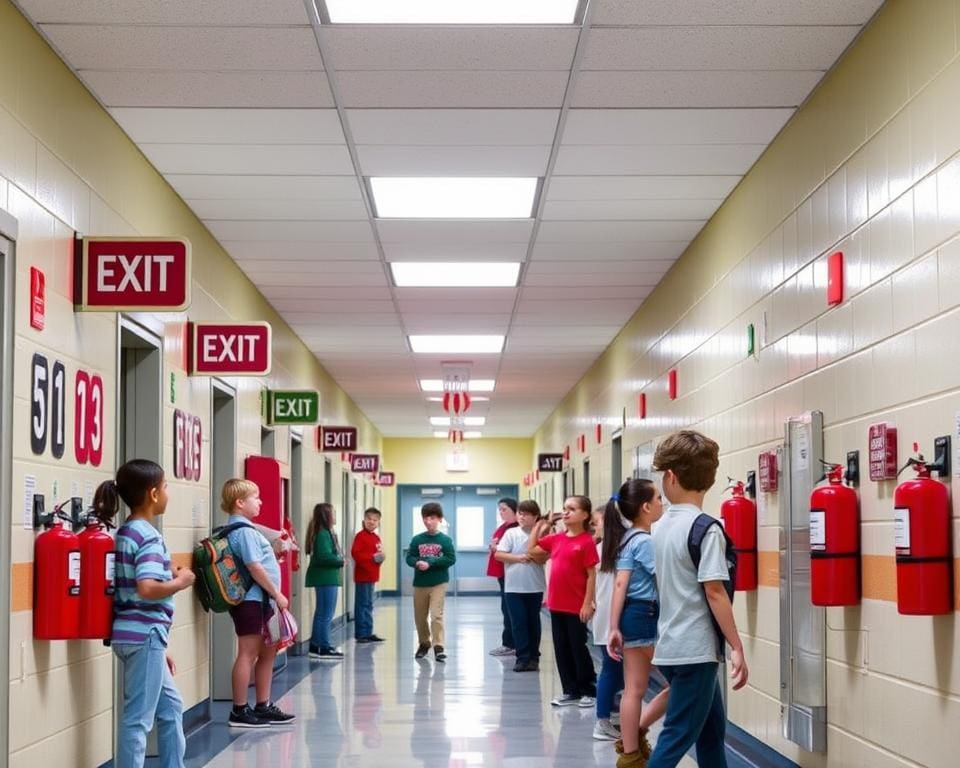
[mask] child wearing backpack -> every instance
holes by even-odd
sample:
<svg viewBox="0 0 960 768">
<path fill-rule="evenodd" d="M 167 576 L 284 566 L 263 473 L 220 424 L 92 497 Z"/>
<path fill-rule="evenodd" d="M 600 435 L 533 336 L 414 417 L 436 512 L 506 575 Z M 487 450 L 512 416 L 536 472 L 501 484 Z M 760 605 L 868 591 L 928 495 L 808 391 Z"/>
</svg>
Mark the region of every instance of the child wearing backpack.
<svg viewBox="0 0 960 768">
<path fill-rule="evenodd" d="M 276 610 L 285 610 L 288 606 L 287 599 L 280 590 L 281 573 L 272 545 L 250 522 L 259 515 L 262 503 L 257 485 L 249 480 L 234 478 L 225 482 L 221 494 L 221 509 L 230 515 L 227 525 L 239 525 L 227 534 L 231 549 L 241 560 L 252 581 L 242 602 L 229 610 L 238 639 L 238 651 L 232 674 L 233 708 L 228 719 L 229 727 L 260 728 L 291 723 L 296 716 L 282 711 L 270 698 L 273 675 L 273 664 L 278 647 L 266 643 L 263 636 L 264 625 Z M 252 671 L 254 675 L 256 699 L 255 709 L 248 706 L 247 691 Z"/>
<path fill-rule="evenodd" d="M 159 751 L 165 765 L 183 767 L 185 744 L 182 721 L 183 703 L 173 679 L 175 664 L 167 652 L 168 637 L 174 611 L 174 594 L 194 584 L 194 575 L 190 568 L 172 566 L 168 549 L 153 523 L 165 512 L 168 499 L 164 470 L 153 461 L 138 459 L 122 464 L 115 478 L 99 485 L 93 497 L 94 513 L 101 522 L 112 526 L 121 498 L 132 512 L 116 534 L 114 614 L 111 636 L 112 649 L 123 669 L 123 709 L 118 731 L 115 765 L 125 768 L 140 768 L 144 765 L 147 736 L 155 718 L 158 724 Z"/>
<path fill-rule="evenodd" d="M 306 576 L 306 586 L 315 588 L 316 599 L 311 636 L 308 648 L 310 658 L 328 661 L 336 661 L 343 659 L 343 653 L 334 646 L 331 640 L 331 623 L 335 610 L 342 579 L 344 560 L 338 539 L 333 529 L 336 521 L 333 505 L 329 503 L 319 503 L 314 506 L 313 515 L 306 532 L 306 551 L 310 558 Z"/>
<path fill-rule="evenodd" d="M 725 713 L 717 673 L 723 654 L 723 639 L 731 648 L 731 675 L 734 691 L 747 684 L 748 670 L 725 582 L 730 579 L 724 532 L 717 521 L 704 530 L 700 542 L 691 542 L 691 531 L 697 527 L 705 494 L 714 483 L 719 462 L 719 444 L 696 431 L 684 430 L 668 436 L 657 447 L 653 462 L 654 469 L 663 473 L 663 494 L 671 503 L 654 532 L 655 565 L 660 595 L 659 639 L 652 661 L 670 682 L 670 693 L 664 725 L 649 761 L 648 768 L 674 768 L 695 743 L 699 768 L 725 768 Z M 700 563 L 695 567 L 691 544 L 699 545 Z M 719 644 L 714 620 L 722 637 Z"/>
<path fill-rule="evenodd" d="M 652 482 L 644 479 L 629 479 L 606 504 L 601 572 L 615 574 L 610 604 L 606 656 L 623 662 L 625 688 L 620 707 L 622 737 L 615 748 L 621 753 L 616 768 L 643 767 L 651 752 L 646 734 L 651 724 L 661 717 L 666 707 L 668 693 L 664 689 L 647 707 L 642 709 L 643 698 L 647 688 L 657 635 L 659 608 L 653 541 L 650 533 L 652 524 L 660 519 L 663 511 L 661 495 Z"/>
</svg>

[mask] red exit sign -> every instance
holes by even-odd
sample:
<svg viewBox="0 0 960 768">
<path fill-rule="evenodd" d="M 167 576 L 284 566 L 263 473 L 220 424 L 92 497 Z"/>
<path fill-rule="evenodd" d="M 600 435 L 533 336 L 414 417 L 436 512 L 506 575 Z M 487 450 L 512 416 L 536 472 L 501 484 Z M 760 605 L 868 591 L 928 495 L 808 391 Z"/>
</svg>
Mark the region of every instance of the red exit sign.
<svg viewBox="0 0 960 768">
<path fill-rule="evenodd" d="M 391 472 L 379 472 L 376 481 L 376 485 L 389 487 L 395 485 L 395 473 Z"/>
<path fill-rule="evenodd" d="M 197 375 L 265 375 L 271 371 L 271 326 L 265 322 L 249 323 L 191 323 L 190 328 L 190 373 Z"/>
<path fill-rule="evenodd" d="M 379 468 L 379 456 L 376 454 L 351 454 L 351 471 L 355 473 L 377 473 Z"/>
<path fill-rule="evenodd" d="M 350 452 L 356 450 L 357 446 L 357 428 L 353 427 L 324 427 L 318 428 L 318 434 L 319 450 L 325 452 Z"/>
<path fill-rule="evenodd" d="M 179 311 L 186 309 L 190 303 L 191 265 L 191 247 L 188 240 L 180 238 L 83 238 L 80 243 L 76 269 L 77 286 L 75 308 L 84 311 L 128 311 L 132 310 Z"/>
</svg>

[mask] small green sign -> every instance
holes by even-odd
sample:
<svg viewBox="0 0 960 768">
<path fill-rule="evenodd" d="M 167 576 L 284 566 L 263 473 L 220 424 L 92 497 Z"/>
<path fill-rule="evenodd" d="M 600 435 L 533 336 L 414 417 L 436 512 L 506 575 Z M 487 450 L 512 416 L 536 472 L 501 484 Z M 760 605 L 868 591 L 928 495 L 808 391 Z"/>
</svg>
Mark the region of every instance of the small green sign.
<svg viewBox="0 0 960 768">
<path fill-rule="evenodd" d="M 755 352 L 755 330 L 753 324 L 748 324 L 747 329 L 747 356 L 753 356 Z"/>
<path fill-rule="evenodd" d="M 312 390 L 297 390 L 291 391 L 269 390 L 266 392 L 267 412 L 267 423 L 272 425 L 285 424 L 316 424 L 319 419 L 319 393 Z"/>
</svg>

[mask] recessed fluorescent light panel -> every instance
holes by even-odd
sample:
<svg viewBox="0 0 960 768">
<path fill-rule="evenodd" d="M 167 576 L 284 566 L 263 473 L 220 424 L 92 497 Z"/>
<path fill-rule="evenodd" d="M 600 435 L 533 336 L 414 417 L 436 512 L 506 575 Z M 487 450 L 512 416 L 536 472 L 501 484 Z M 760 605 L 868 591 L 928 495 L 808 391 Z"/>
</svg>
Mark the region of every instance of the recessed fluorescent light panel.
<svg viewBox="0 0 960 768">
<path fill-rule="evenodd" d="M 431 426 L 450 426 L 451 422 L 451 417 L 444 417 L 434 416 L 429 418 Z M 464 426 L 484 426 L 485 422 L 485 417 L 463 417 Z"/>
<path fill-rule="evenodd" d="M 491 379 L 471 379 L 469 382 L 469 392 L 494 392 L 495 380 Z M 443 379 L 420 379 L 420 387 L 423 392 L 443 392 Z"/>
<path fill-rule="evenodd" d="M 451 219 L 523 219 L 532 217 L 538 184 L 538 178 L 437 177 L 371 177 L 369 181 L 377 218 Z"/>
<path fill-rule="evenodd" d="M 392 262 L 390 266 L 393 274 L 394 282 L 397 287 L 513 287 L 517 285 L 520 264 L 515 262 Z"/>
<path fill-rule="evenodd" d="M 456 354 L 498 354 L 503 350 L 504 340 L 504 335 L 408 335 L 411 350 L 415 353 Z"/>
<path fill-rule="evenodd" d="M 359 24 L 575 24 L 579 4 L 579 0 L 483 0 L 479 2 L 469 2 L 465 0 L 324 0 L 328 19 L 332 23 Z"/>
</svg>

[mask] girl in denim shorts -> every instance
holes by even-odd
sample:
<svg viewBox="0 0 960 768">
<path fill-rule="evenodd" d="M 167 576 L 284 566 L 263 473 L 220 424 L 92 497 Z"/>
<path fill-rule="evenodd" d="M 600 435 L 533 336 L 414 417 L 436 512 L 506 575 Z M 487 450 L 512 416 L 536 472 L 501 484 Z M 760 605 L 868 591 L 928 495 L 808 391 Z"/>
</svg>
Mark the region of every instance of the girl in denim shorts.
<svg viewBox="0 0 960 768">
<path fill-rule="evenodd" d="M 651 750 L 645 732 L 665 711 L 668 693 L 664 691 L 656 697 L 641 715 L 641 709 L 651 670 L 651 663 L 656 642 L 659 608 L 651 525 L 661 517 L 663 510 L 661 494 L 651 481 L 639 479 L 626 481 L 608 503 L 604 517 L 604 534 L 601 570 L 616 570 L 610 613 L 610 629 L 607 640 L 607 652 L 615 660 L 623 659 L 625 688 L 621 701 L 620 714 L 622 736 L 616 747 L 621 754 L 617 762 L 618 768 L 630 768 L 643 765 Z"/>
</svg>

